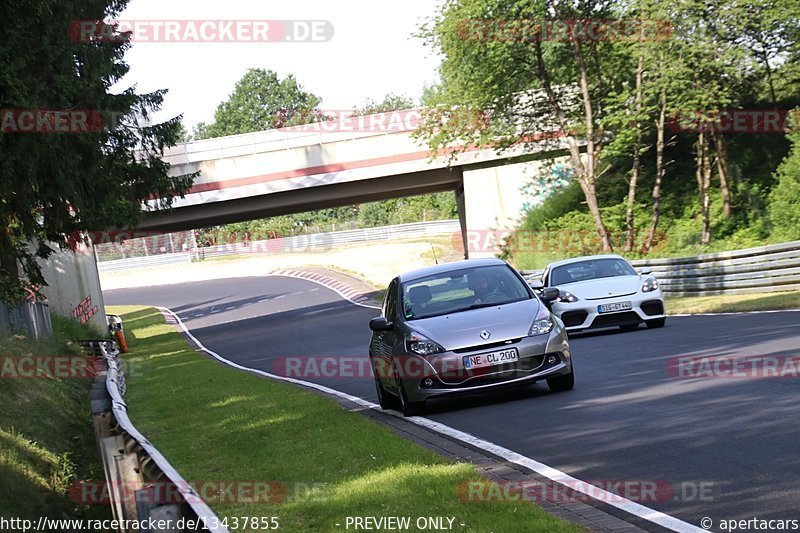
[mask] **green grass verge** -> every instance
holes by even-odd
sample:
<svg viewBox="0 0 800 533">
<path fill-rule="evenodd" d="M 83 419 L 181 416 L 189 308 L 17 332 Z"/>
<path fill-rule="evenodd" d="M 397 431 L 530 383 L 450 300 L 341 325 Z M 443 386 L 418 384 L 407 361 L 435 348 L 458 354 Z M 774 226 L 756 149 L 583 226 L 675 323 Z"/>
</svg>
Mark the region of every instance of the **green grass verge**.
<svg viewBox="0 0 800 533">
<path fill-rule="evenodd" d="M 78 480 L 103 478 L 91 420 L 89 399 L 90 379 L 0 378 L 0 506 L 3 516 L 35 520 L 40 516 L 55 518 L 110 518 L 110 510 L 104 506 L 85 506 L 69 500 L 69 487 Z M 37 342 L 18 334 L 0 333 L 0 357 L 80 355 L 83 351 L 70 340 L 99 337 L 97 333 L 75 321 L 53 315 L 55 334 Z"/>
<path fill-rule="evenodd" d="M 275 503 L 246 503 L 208 502 L 221 517 L 250 516 L 277 516 L 282 530 L 326 531 L 344 530 L 346 516 L 453 516 L 456 531 L 582 531 L 576 526 L 551 516 L 530 502 L 467 502 L 457 496 L 459 484 L 480 478 L 472 464 L 451 462 L 404 439 L 360 414 L 344 410 L 337 402 L 292 385 L 266 379 L 219 364 L 191 349 L 183 338 L 151 307 L 115 307 L 113 311 L 123 317 L 129 348 L 128 407 L 132 421 L 154 443 L 186 479 L 196 481 L 275 482 L 286 490 L 287 499 Z"/>
<path fill-rule="evenodd" d="M 705 296 L 673 297 L 667 295 L 665 303 L 669 314 L 693 313 L 728 312 L 758 311 L 790 309 L 800 309 L 800 291 L 792 291 L 788 292 L 782 292 L 755 294 Z"/>
</svg>

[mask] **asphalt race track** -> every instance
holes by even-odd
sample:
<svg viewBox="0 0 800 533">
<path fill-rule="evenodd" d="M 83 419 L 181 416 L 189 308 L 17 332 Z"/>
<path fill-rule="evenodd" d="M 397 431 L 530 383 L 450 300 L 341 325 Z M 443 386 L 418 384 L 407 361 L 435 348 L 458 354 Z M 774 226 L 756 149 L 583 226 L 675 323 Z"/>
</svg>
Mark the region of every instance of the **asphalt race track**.
<svg viewBox="0 0 800 533">
<path fill-rule="evenodd" d="M 713 518 L 715 526 L 723 519 L 800 519 L 800 377 L 762 378 L 679 378 L 670 366 L 678 356 L 800 356 L 800 312 L 717 316 L 670 317 L 665 328 L 623 332 L 616 330 L 574 335 L 570 338 L 576 373 L 576 390 L 558 394 L 549 393 L 545 382 L 498 394 L 443 400 L 431 404 L 425 416 L 510 449 L 586 481 L 604 484 L 622 481 L 657 483 L 656 500 L 639 502 L 698 526 L 703 516 Z M 368 321 L 379 311 L 352 304 L 326 288 L 307 280 L 285 277 L 256 277 L 206 281 L 201 283 L 105 291 L 105 305 L 143 304 L 170 307 L 208 348 L 244 366 L 275 372 L 287 356 L 343 356 L 367 359 Z M 307 377 L 303 378 L 377 402 L 371 377 Z"/>
</svg>

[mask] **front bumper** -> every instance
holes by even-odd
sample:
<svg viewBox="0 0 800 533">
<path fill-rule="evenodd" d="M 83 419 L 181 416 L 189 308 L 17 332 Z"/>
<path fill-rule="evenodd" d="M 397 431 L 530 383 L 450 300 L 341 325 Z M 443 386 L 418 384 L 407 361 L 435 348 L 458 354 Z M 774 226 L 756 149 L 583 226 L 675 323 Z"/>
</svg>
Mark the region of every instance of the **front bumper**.
<svg viewBox="0 0 800 533">
<path fill-rule="evenodd" d="M 400 356 L 413 366 L 420 365 L 425 369 L 422 376 L 406 377 L 403 382 L 409 401 L 420 402 L 430 398 L 486 391 L 492 389 L 521 385 L 572 372 L 572 365 L 566 331 L 557 323 L 549 334 L 512 340 L 509 344 L 494 343 L 473 349 L 452 351 L 425 357 L 409 354 Z M 467 357 L 503 350 L 511 347 L 516 348 L 519 356 L 518 361 L 494 366 L 469 370 L 465 368 L 463 360 Z"/>
<path fill-rule="evenodd" d="M 597 328 L 632 325 L 666 317 L 665 308 L 661 289 L 647 293 L 638 292 L 632 295 L 592 300 L 581 300 L 571 303 L 553 302 L 552 310 L 555 315 L 562 319 L 568 331 L 577 331 L 592 328 Z M 600 313 L 597 306 L 608 304 L 621 303 L 630 301 L 633 307 L 629 310 Z"/>
</svg>

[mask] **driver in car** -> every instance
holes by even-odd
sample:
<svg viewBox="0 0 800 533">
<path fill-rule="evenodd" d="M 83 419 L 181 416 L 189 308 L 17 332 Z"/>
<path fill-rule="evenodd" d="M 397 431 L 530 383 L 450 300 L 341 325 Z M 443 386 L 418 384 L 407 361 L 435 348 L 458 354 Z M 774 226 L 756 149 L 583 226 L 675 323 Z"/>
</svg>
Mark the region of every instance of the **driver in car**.
<svg viewBox="0 0 800 533">
<path fill-rule="evenodd" d="M 477 272 L 470 275 L 470 286 L 476 296 L 475 304 L 479 304 L 494 300 L 501 299 L 505 296 L 502 293 L 498 291 L 496 286 L 485 273 Z"/>
</svg>

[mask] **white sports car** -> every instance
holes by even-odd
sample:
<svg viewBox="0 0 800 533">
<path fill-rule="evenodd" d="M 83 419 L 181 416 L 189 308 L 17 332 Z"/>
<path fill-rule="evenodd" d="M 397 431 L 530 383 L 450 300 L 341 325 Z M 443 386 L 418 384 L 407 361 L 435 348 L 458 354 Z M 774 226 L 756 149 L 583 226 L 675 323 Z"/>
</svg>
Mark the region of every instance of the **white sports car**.
<svg viewBox="0 0 800 533">
<path fill-rule="evenodd" d="M 576 258 L 550 263 L 542 274 L 541 283 L 543 287 L 554 287 L 559 289 L 559 298 L 552 302 L 552 312 L 563 321 L 567 330 L 572 331 L 594 328 L 618 326 L 625 330 L 636 329 L 642 321 L 649 327 L 664 327 L 666 317 L 663 296 L 657 280 L 648 270 L 639 273 L 620 255 L 596 255 Z"/>
</svg>

